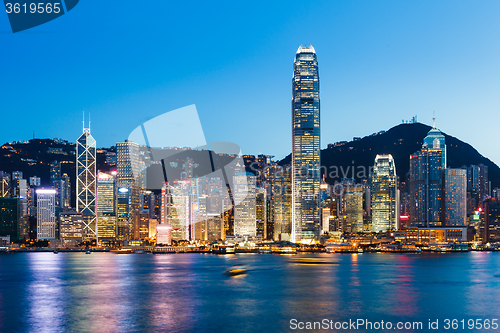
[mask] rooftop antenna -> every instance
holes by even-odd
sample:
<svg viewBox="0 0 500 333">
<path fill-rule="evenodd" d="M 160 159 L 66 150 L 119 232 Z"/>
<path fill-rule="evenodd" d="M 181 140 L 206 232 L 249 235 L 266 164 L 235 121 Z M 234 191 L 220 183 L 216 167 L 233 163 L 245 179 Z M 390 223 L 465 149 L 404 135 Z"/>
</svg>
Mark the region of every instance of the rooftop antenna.
<svg viewBox="0 0 500 333">
<path fill-rule="evenodd" d="M 83 115 L 83 133 L 85 131 L 85 127 L 84 116 L 84 111 L 82 111 Z"/>
<path fill-rule="evenodd" d="M 433 128 L 436 128 L 435 123 L 435 110 L 433 110 Z"/>
<path fill-rule="evenodd" d="M 89 114 L 89 127 L 88 128 L 90 133 L 90 125 L 91 121 L 90 120 L 90 111 Z"/>
</svg>

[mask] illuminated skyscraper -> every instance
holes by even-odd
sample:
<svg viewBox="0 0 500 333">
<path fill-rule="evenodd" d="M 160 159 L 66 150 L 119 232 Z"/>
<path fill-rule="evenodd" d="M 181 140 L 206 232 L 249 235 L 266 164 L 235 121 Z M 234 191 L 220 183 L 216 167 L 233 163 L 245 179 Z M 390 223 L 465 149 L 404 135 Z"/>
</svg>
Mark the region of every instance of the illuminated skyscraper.
<svg viewBox="0 0 500 333">
<path fill-rule="evenodd" d="M 234 236 L 246 236 L 255 237 L 257 232 L 256 219 L 256 178 L 253 174 L 242 172 L 234 176 L 234 198 L 237 203 L 235 206 L 234 225 Z"/>
<path fill-rule="evenodd" d="M 52 240 L 56 238 L 56 228 L 55 203 L 56 191 L 53 189 L 39 189 L 36 191 L 37 195 L 37 239 Z"/>
<path fill-rule="evenodd" d="M 116 236 L 116 225 L 115 202 L 115 180 L 113 175 L 101 172 L 98 174 L 97 197 L 97 216 L 98 232 L 99 238 L 114 239 Z"/>
<path fill-rule="evenodd" d="M 445 169 L 443 177 L 444 181 L 444 191 L 443 195 L 444 209 L 444 221 L 446 226 L 466 226 L 467 214 L 467 189 L 466 185 L 467 181 L 467 172 L 463 169 Z"/>
<path fill-rule="evenodd" d="M 128 240 L 130 237 L 130 230 L 129 223 L 130 225 L 129 216 L 129 211 L 130 207 L 129 200 L 129 192 L 128 188 L 124 187 L 119 187 L 116 194 L 116 204 L 117 226 L 117 240 Z"/>
<path fill-rule="evenodd" d="M 96 142 L 90 133 L 90 128 L 83 127 L 83 133 L 77 141 L 77 148 L 76 161 L 77 165 L 76 186 L 76 207 L 77 211 L 82 213 L 84 221 L 86 235 L 89 239 L 98 238 L 98 235 L 96 219 L 96 195 L 97 191 L 96 172 Z"/>
<path fill-rule="evenodd" d="M 421 150 L 415 153 L 410 156 L 410 217 L 412 225 L 425 227 L 442 226 L 442 191 L 443 187 L 442 182 L 443 159 L 442 155 L 444 143 L 435 138 L 431 147 L 425 141 Z M 436 135 L 434 127 L 431 131 Z"/>
<path fill-rule="evenodd" d="M 64 173 L 62 176 L 64 192 L 63 190 L 63 196 L 62 203 L 63 205 L 62 206 L 67 209 L 71 207 L 71 186 L 70 179 L 68 175 L 69 174 Z"/>
<path fill-rule="evenodd" d="M 123 188 L 128 188 L 130 206 L 129 211 L 129 228 L 130 238 L 139 238 L 139 207 L 140 201 L 139 184 L 139 180 L 135 175 L 139 175 L 140 153 L 138 144 L 133 142 L 127 141 L 129 142 L 117 142 L 117 186 Z"/>
<path fill-rule="evenodd" d="M 424 146 L 431 147 L 441 150 L 441 169 L 444 170 L 447 166 L 446 149 L 445 138 L 441 131 L 435 127 L 435 118 L 433 118 L 433 127 L 428 133 L 426 137 L 424 138 L 423 143 Z"/>
<path fill-rule="evenodd" d="M 172 184 L 166 183 L 162 189 L 162 224 L 166 224 L 171 226 L 171 240 L 190 240 L 190 216 L 189 193 L 189 181 L 173 181 Z"/>
<path fill-rule="evenodd" d="M 319 74 L 316 53 L 312 46 L 306 47 L 300 46 L 295 57 L 292 85 L 293 98 L 292 103 L 292 184 L 293 188 L 292 209 L 292 242 L 318 240 L 320 231 L 320 121 Z"/>
<path fill-rule="evenodd" d="M 267 194 L 265 188 L 256 188 L 256 226 L 257 234 L 261 235 L 263 240 L 267 239 Z"/>
<path fill-rule="evenodd" d="M 62 180 L 61 175 L 61 163 L 56 160 L 50 163 L 50 186 L 56 190 L 56 206 L 60 207 L 64 207 L 62 202 L 64 194 L 64 184 L 60 181 Z"/>
<path fill-rule="evenodd" d="M 289 168 L 285 168 L 285 170 L 274 169 L 273 174 L 273 183 L 272 194 L 273 192 L 272 204 L 274 215 L 274 240 L 289 239 L 291 233 L 292 209 L 292 191 L 291 172 Z"/>
<path fill-rule="evenodd" d="M 398 211 L 397 188 L 395 163 L 392 155 L 376 155 L 375 162 L 371 182 L 372 221 L 372 232 L 382 232 L 397 229 Z"/>
</svg>

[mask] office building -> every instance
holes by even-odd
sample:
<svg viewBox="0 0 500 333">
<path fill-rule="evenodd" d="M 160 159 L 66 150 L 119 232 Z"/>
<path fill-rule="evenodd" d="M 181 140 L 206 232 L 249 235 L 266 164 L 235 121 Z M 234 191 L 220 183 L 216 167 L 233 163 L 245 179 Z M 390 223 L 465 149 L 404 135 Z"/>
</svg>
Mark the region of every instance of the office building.
<svg viewBox="0 0 500 333">
<path fill-rule="evenodd" d="M 84 239 L 84 226 L 85 226 L 82 214 L 75 211 L 66 211 L 60 213 L 59 218 L 60 239 L 67 245 L 71 245 L 76 246 L 81 243 Z"/>
<path fill-rule="evenodd" d="M 113 175 L 108 173 L 98 172 L 97 199 L 97 227 L 99 239 L 114 240 L 116 235 L 117 220 L 115 210 L 115 179 Z"/>
<path fill-rule="evenodd" d="M 358 184 L 354 185 L 349 185 L 345 187 L 344 206 L 344 231 L 350 233 L 358 233 L 363 232 L 363 186 Z"/>
<path fill-rule="evenodd" d="M 172 181 L 174 182 L 164 184 L 162 191 L 162 224 L 170 225 L 171 229 L 171 239 L 176 241 L 181 240 L 190 240 L 190 218 L 189 185 L 189 181 Z"/>
<path fill-rule="evenodd" d="M 62 207 L 68 210 L 71 206 L 71 186 L 70 177 L 65 172 L 62 176 L 63 186 L 64 191 L 62 191 Z"/>
<path fill-rule="evenodd" d="M 443 173 L 443 181 L 444 185 L 443 198 L 443 209 L 445 226 L 467 226 L 467 186 L 466 188 L 467 179 L 466 170 L 460 169 L 445 169 Z"/>
<path fill-rule="evenodd" d="M 19 240 L 20 233 L 19 229 L 20 215 L 20 205 L 19 198 L 8 198 L 0 197 L 0 237 L 4 237 L 9 236 L 11 241 L 16 242 Z"/>
<path fill-rule="evenodd" d="M 415 153 L 410 156 L 410 177 L 409 181 L 410 201 L 410 221 L 412 226 L 429 227 L 442 226 L 442 196 L 443 186 L 442 169 L 443 165 L 442 148 L 442 142 L 436 138 L 433 146 L 428 146 L 428 144 L 424 143 L 421 150 Z M 434 136 L 437 136 L 433 128 Z"/>
<path fill-rule="evenodd" d="M 444 170 L 447 166 L 447 160 L 446 149 L 445 138 L 441 131 L 435 127 L 435 118 L 433 118 L 433 128 L 429 131 L 427 135 L 423 141 L 423 146 L 432 147 L 441 151 L 441 169 Z"/>
<path fill-rule="evenodd" d="M 289 239 L 291 233 L 292 221 L 292 189 L 291 170 L 287 167 L 280 170 L 274 170 L 273 174 L 272 193 L 272 201 L 274 224 L 274 240 L 278 241 L 284 238 Z"/>
<path fill-rule="evenodd" d="M 306 47 L 300 46 L 295 57 L 292 84 L 292 185 L 293 194 L 292 201 L 292 231 L 291 238 L 292 242 L 313 242 L 319 239 L 320 228 L 320 117 L 319 74 L 316 53 L 312 46 Z"/>
<path fill-rule="evenodd" d="M 96 141 L 90 134 L 90 125 L 88 129 L 84 127 L 82 135 L 78 138 L 76 148 L 76 211 L 82 213 L 84 221 L 85 236 L 89 239 L 98 239 L 98 233 L 96 219 L 96 195 L 97 191 L 96 170 Z"/>
<path fill-rule="evenodd" d="M 57 225 L 56 216 L 56 205 L 55 200 L 56 194 L 56 190 L 52 189 L 36 189 L 37 199 L 37 239 L 42 240 L 52 240 L 56 239 L 56 229 Z"/>
<path fill-rule="evenodd" d="M 390 230 L 396 230 L 398 226 L 399 207 L 398 200 L 398 194 L 395 163 L 391 154 L 387 155 L 376 155 L 374 167 L 371 179 L 370 194 L 371 192 L 372 222 L 372 232 L 384 232 Z"/>
<path fill-rule="evenodd" d="M 262 239 L 267 239 L 267 194 L 265 188 L 256 188 L 256 229 L 257 235 L 261 235 Z"/>
<path fill-rule="evenodd" d="M 130 216 L 129 212 L 130 206 L 130 199 L 129 192 L 128 188 L 124 187 L 118 187 L 116 194 L 116 209 L 117 227 L 116 236 L 117 240 L 127 240 L 131 239 L 131 235 Z"/>
<path fill-rule="evenodd" d="M 234 212 L 234 236 L 244 236 L 255 237 L 257 233 L 256 218 L 256 177 L 251 173 L 241 172 L 234 176 L 234 200 L 236 204 Z"/>
<path fill-rule="evenodd" d="M 130 203 L 129 214 L 130 238 L 136 238 L 140 235 L 138 229 L 139 221 L 140 191 L 139 187 L 140 159 L 140 155 L 139 144 L 128 141 L 126 142 L 118 142 L 116 147 L 117 161 L 116 168 L 117 166 L 117 186 L 121 188 L 128 188 L 129 201 Z"/>
</svg>

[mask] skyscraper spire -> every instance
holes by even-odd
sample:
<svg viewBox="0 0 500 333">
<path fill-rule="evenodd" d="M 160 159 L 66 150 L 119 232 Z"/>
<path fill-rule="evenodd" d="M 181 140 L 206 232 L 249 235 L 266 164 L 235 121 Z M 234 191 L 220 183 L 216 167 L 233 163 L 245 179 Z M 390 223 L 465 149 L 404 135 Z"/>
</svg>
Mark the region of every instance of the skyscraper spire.
<svg viewBox="0 0 500 333">
<path fill-rule="evenodd" d="M 435 116 L 435 112 L 433 109 L 433 128 L 436 128 L 435 123 L 435 118 L 436 120 Z"/>
</svg>

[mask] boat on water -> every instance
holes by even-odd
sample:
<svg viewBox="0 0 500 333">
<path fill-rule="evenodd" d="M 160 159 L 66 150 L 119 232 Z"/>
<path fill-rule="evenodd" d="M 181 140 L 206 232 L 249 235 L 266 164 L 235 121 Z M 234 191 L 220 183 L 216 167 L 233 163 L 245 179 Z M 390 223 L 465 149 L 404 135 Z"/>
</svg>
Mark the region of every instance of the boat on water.
<svg viewBox="0 0 500 333">
<path fill-rule="evenodd" d="M 362 253 L 364 249 L 358 248 L 355 244 L 349 243 L 330 243 L 325 246 L 326 252 L 329 253 Z"/>
<path fill-rule="evenodd" d="M 231 276 L 233 276 L 245 274 L 248 272 L 248 268 L 244 265 L 243 264 L 239 264 L 234 266 L 230 269 L 225 272 L 227 274 Z"/>
<path fill-rule="evenodd" d="M 291 263 L 298 264 L 324 264 L 331 265 L 336 264 L 336 263 L 332 261 L 325 258 L 313 257 L 293 257 L 289 259 L 290 264 Z"/>
<path fill-rule="evenodd" d="M 58 250 L 54 250 L 53 253 L 54 254 L 58 254 L 59 253 Z"/>
<path fill-rule="evenodd" d="M 384 252 L 390 252 L 409 253 L 420 253 L 421 249 L 412 244 L 380 244 L 376 249 L 377 251 Z"/>
<path fill-rule="evenodd" d="M 223 246 L 222 244 L 221 246 L 217 246 L 212 249 L 212 253 L 217 254 L 234 254 L 235 252 L 235 247 L 231 245 Z"/>
<path fill-rule="evenodd" d="M 111 250 L 110 253 L 119 254 L 129 254 L 134 253 L 134 250 L 130 249 L 113 249 L 115 250 Z"/>
<path fill-rule="evenodd" d="M 91 254 L 91 252 L 92 251 L 88 250 L 84 253 L 87 254 Z"/>
</svg>

